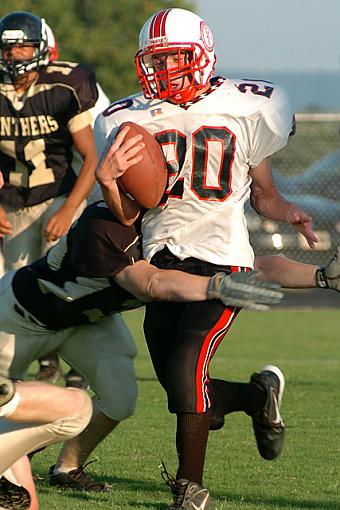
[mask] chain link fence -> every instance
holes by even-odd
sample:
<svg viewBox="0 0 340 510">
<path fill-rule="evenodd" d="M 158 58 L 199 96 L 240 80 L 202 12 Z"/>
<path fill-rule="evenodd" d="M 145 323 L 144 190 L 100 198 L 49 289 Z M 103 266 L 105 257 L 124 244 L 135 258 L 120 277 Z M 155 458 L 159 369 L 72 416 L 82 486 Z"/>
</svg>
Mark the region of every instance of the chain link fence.
<svg viewBox="0 0 340 510">
<path fill-rule="evenodd" d="M 304 262 L 310 262 L 321 265 L 327 262 L 335 250 L 340 238 L 340 114 L 297 114 L 296 118 L 297 126 L 296 134 L 290 138 L 288 145 L 272 157 L 273 172 L 276 185 L 283 196 L 296 203 L 313 217 L 313 225 L 320 241 L 315 250 L 310 250 L 303 237 L 295 231 L 294 227 L 262 218 L 247 204 L 246 213 L 251 242 L 256 255 L 273 254 L 283 254 L 288 257 Z"/>
</svg>

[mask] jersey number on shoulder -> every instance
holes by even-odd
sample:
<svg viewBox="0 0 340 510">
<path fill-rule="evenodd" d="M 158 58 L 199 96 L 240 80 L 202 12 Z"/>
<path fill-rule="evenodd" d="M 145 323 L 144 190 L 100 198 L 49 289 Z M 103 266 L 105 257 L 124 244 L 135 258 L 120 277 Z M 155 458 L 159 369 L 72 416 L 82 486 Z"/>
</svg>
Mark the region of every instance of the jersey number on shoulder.
<svg viewBox="0 0 340 510">
<path fill-rule="evenodd" d="M 57 72 L 62 74 L 66 76 L 70 74 L 73 70 L 74 68 L 78 66 L 78 64 L 69 62 L 65 63 L 65 65 L 61 65 L 61 61 L 56 65 L 51 64 L 45 68 L 47 73 L 52 73 Z"/>
<path fill-rule="evenodd" d="M 225 127 L 203 126 L 192 133 L 192 165 L 190 187 L 191 191 L 201 200 L 214 201 L 223 201 L 231 194 L 231 172 L 236 145 L 236 136 Z M 180 175 L 185 159 L 187 148 L 187 137 L 178 130 L 167 130 L 156 134 L 157 141 L 161 145 L 166 158 L 168 171 L 168 187 L 165 195 L 160 205 L 165 205 L 168 198 L 183 198 L 183 179 Z"/>
<path fill-rule="evenodd" d="M 259 83 L 245 82 L 238 85 L 237 86 L 238 90 L 242 93 L 246 93 L 249 91 L 256 95 L 267 97 L 269 100 L 275 88 L 265 84 L 259 86 Z M 270 82 L 266 82 L 264 83 L 268 83 Z"/>
</svg>

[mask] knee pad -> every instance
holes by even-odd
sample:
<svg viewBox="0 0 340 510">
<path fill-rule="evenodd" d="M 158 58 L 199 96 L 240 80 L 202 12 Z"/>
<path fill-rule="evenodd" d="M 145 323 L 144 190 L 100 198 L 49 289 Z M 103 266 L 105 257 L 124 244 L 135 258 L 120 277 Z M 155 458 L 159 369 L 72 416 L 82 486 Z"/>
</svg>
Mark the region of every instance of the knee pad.
<svg viewBox="0 0 340 510">
<path fill-rule="evenodd" d="M 97 374 L 95 380 L 95 385 L 90 385 L 95 394 L 96 402 L 101 412 L 111 419 L 119 422 L 130 417 L 134 413 L 137 397 L 137 386 L 135 373 L 132 358 L 125 356 L 116 356 L 115 360 L 111 361 L 107 361 L 103 360 L 98 366 Z"/>
<path fill-rule="evenodd" d="M 137 387 L 134 386 L 127 389 L 127 391 L 123 388 L 117 393 L 111 390 L 110 394 L 105 397 L 101 392 L 100 399 L 96 397 L 95 398 L 96 403 L 99 409 L 103 414 L 109 418 L 118 422 L 122 421 L 130 417 L 134 413 L 136 405 L 137 395 Z"/>
</svg>

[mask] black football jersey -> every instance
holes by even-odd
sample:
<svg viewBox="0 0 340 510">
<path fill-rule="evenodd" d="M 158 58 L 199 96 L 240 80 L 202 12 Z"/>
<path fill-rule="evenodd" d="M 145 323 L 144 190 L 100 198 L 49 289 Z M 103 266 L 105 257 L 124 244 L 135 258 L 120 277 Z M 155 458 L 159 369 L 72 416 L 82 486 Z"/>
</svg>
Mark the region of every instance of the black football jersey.
<svg viewBox="0 0 340 510">
<path fill-rule="evenodd" d="M 72 168 L 72 140 L 71 133 L 91 124 L 89 109 L 93 107 L 98 97 L 95 74 L 85 66 L 68 62 L 54 62 L 40 69 L 37 79 L 22 96 L 17 96 L 11 84 L 1 84 L 0 89 L 0 167 L 6 184 L 0 191 L 0 203 L 6 203 L 18 208 L 35 205 L 55 196 L 69 194 L 76 179 L 76 175 Z"/>
<path fill-rule="evenodd" d="M 57 245 L 53 246 L 45 257 L 17 271 L 12 282 L 13 292 L 19 304 L 34 318 L 51 330 L 56 330 L 96 322 L 102 317 L 113 313 L 138 307 L 142 305 L 140 301 L 115 283 L 113 277 L 125 267 L 141 259 L 140 235 L 134 226 L 128 227 L 121 224 L 102 201 L 88 207 L 66 236 L 61 239 Z"/>
</svg>

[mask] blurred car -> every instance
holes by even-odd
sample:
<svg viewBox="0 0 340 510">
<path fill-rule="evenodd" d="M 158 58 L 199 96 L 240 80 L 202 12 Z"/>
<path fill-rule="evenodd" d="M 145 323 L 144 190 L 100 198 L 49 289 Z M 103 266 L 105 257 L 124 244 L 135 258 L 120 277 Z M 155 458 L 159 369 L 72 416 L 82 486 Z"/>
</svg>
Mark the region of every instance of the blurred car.
<svg viewBox="0 0 340 510">
<path fill-rule="evenodd" d="M 274 180 L 279 190 L 284 194 L 303 194 L 320 195 L 340 202 L 340 151 L 336 151 L 324 157 L 312 165 L 303 172 L 295 175 L 284 175 L 275 169 L 273 170 Z"/>
</svg>

